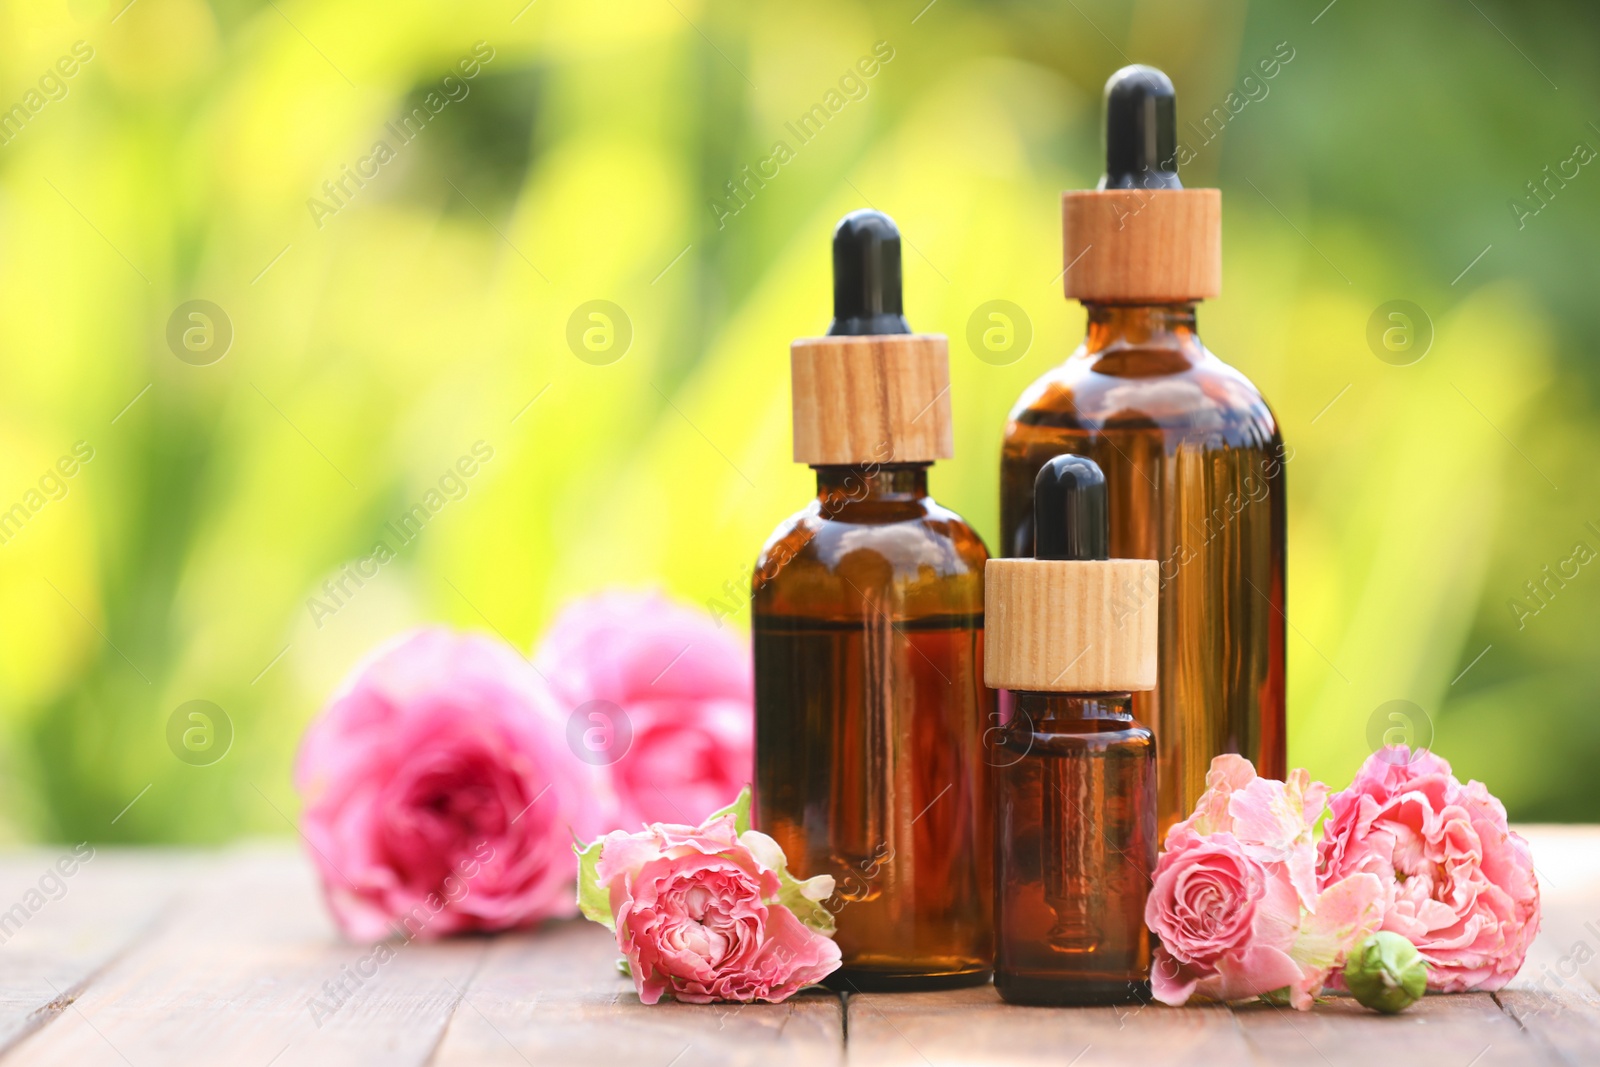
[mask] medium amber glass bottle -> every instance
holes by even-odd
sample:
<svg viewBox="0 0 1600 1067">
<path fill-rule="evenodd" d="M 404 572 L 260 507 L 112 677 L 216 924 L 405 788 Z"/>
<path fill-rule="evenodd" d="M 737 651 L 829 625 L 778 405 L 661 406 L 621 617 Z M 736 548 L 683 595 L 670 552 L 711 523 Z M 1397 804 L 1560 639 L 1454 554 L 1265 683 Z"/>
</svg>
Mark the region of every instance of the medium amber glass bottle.
<svg viewBox="0 0 1600 1067">
<path fill-rule="evenodd" d="M 1064 455 L 1047 462 L 1038 475 L 1035 499 L 1037 560 L 994 560 L 988 564 L 986 682 L 1002 688 L 1000 736 L 992 761 L 995 765 L 996 929 L 995 987 L 1004 1000 L 1025 1004 L 1097 1004 L 1148 1000 L 1151 943 L 1142 913 L 1156 859 L 1156 755 L 1153 734 L 1132 717 L 1131 690 L 1147 690 L 1155 681 L 1158 606 L 1153 599 L 1125 611 L 1118 602 L 1125 584 L 1137 588 L 1157 580 L 1154 560 L 1107 560 L 1106 482 L 1097 465 L 1081 456 Z"/>
<path fill-rule="evenodd" d="M 1116 73 L 1107 86 L 1107 173 L 1098 190 L 1064 195 L 1065 293 L 1083 301 L 1088 311 L 1088 335 L 1075 353 L 1028 388 L 1012 411 L 1003 446 L 1001 504 L 1002 555 L 1030 556 L 1033 540 L 1031 496 L 1035 474 L 1049 458 L 1067 452 L 1092 457 L 1103 469 L 1110 487 L 1110 553 L 1158 561 L 1157 590 L 1129 590 L 1127 604 L 1157 594 L 1160 602 L 1160 678 L 1155 691 L 1133 695 L 1133 714 L 1154 727 L 1159 749 L 1159 818 L 1161 832 L 1193 808 L 1213 756 L 1233 751 L 1249 757 L 1263 776 L 1281 778 L 1286 772 L 1284 677 L 1285 597 L 1285 453 L 1276 419 L 1253 384 L 1206 349 L 1196 331 L 1196 302 L 1220 291 L 1220 194 L 1212 189 L 1183 190 L 1176 174 L 1175 111 L 1171 84 L 1158 70 L 1132 66 Z"/>
<path fill-rule="evenodd" d="M 831 982 L 843 990 L 918 989 L 984 982 L 991 970 L 992 847 L 983 736 L 993 701 L 982 680 L 984 544 L 966 522 L 927 495 L 928 464 L 952 454 L 945 338 L 911 334 L 900 312 L 899 235 L 886 215 L 860 211 L 844 219 L 835 234 L 835 320 L 828 337 L 797 341 L 792 352 L 796 460 L 816 468 L 818 497 L 778 528 L 761 552 L 753 580 L 756 735 L 755 821 L 783 847 L 794 870 L 806 876 L 831 873 L 837 884 L 831 907 L 844 963 Z"/>
</svg>

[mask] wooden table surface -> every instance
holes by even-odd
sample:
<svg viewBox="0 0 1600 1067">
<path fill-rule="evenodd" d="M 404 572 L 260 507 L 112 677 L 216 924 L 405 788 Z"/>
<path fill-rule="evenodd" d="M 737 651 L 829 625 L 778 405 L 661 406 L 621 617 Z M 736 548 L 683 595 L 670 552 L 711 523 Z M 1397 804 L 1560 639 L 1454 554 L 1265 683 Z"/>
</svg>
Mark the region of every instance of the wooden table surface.
<svg viewBox="0 0 1600 1067">
<path fill-rule="evenodd" d="M 33 849 L 0 855 L 0 1057 L 6 1063 L 125 1067 L 172 1064 L 292 1067 L 298 1064 L 599 1064 L 629 1067 L 697 1067 L 720 1064 L 938 1064 L 1033 1063 L 1080 1067 L 1108 1064 L 1337 1064 L 1467 1067 L 1540 1064 L 1600 1065 L 1600 827 L 1526 827 L 1544 891 L 1544 926 L 1519 979 L 1501 993 L 1430 996 L 1402 1015 L 1384 1018 L 1338 996 L 1307 1014 L 1269 1007 L 1039 1009 L 1004 1006 L 990 988 L 945 993 L 837 996 L 809 991 L 781 1005 L 643 1006 L 614 967 L 615 947 L 601 928 L 577 920 L 513 935 L 402 945 L 380 965 L 371 946 L 342 942 L 330 923 L 308 865 L 292 843 L 249 844 L 217 852 L 103 849 L 66 880 L 47 875 L 67 850 Z"/>
</svg>

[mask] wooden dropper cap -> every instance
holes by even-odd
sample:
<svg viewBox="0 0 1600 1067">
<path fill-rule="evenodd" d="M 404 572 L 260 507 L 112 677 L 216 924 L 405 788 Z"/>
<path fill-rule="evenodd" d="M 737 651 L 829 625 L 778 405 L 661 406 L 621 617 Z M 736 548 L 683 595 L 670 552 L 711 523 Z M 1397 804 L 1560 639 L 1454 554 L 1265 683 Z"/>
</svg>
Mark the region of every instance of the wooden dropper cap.
<svg viewBox="0 0 1600 1067">
<path fill-rule="evenodd" d="M 880 211 L 860 210 L 842 218 L 833 236 L 834 318 L 826 337 L 795 340 L 791 347 L 794 461 L 812 465 L 849 465 L 928 462 L 953 456 L 947 341 L 944 335 L 913 334 L 902 313 L 900 236 L 894 221 Z"/>
<path fill-rule="evenodd" d="M 1153 560 L 1107 559 L 1108 517 L 1105 477 L 1097 464 L 1084 457 L 1068 454 L 1049 460 L 1036 477 L 1034 501 L 1035 559 L 989 559 L 985 571 L 985 683 L 992 688 L 1052 692 L 1108 693 L 1153 690 L 1157 679 L 1158 563 Z"/>
<path fill-rule="evenodd" d="M 1106 171 L 1096 189 L 1063 193 L 1064 287 L 1066 297 L 1090 303 L 1180 303 L 1217 296 L 1221 290 L 1220 191 L 1215 189 L 1184 189 L 1177 175 L 1175 90 L 1166 75 L 1153 67 L 1134 65 L 1118 70 L 1107 82 L 1105 92 Z"/>
</svg>

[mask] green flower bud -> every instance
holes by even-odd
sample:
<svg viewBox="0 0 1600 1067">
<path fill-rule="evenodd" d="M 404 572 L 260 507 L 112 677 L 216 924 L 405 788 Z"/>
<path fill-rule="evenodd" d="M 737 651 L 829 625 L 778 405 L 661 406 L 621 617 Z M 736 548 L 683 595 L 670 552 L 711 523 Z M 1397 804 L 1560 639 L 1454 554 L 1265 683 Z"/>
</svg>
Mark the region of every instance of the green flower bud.
<svg viewBox="0 0 1600 1067">
<path fill-rule="evenodd" d="M 1427 982 L 1427 964 L 1415 947 L 1404 936 L 1388 931 L 1380 931 L 1370 937 L 1348 955 L 1343 972 L 1344 984 L 1362 1005 L 1384 1013 L 1396 1013 L 1408 1007 L 1424 994 Z"/>
</svg>

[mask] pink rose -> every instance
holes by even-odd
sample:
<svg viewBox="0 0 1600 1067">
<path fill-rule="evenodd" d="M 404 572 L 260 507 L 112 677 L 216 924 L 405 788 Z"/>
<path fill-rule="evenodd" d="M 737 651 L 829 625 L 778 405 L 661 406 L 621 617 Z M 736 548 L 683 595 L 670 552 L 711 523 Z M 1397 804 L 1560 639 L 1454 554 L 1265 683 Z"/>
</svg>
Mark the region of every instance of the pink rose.
<svg viewBox="0 0 1600 1067">
<path fill-rule="evenodd" d="M 1164 1003 L 1180 1005 L 1196 994 L 1218 1000 L 1240 999 L 1302 983 L 1302 968 L 1288 955 L 1300 925 L 1300 902 L 1283 864 L 1266 865 L 1251 857 L 1231 832 L 1215 832 L 1203 838 L 1190 829 L 1175 828 L 1166 841 L 1146 904 L 1146 924 L 1161 940 L 1152 969 L 1152 994 Z"/>
<path fill-rule="evenodd" d="M 1326 787 L 1298 769 L 1284 782 L 1258 778 L 1250 762 L 1234 754 L 1216 757 L 1193 815 L 1169 830 L 1146 904 L 1146 924 L 1160 939 L 1152 969 L 1152 995 L 1166 1004 L 1181 1005 L 1194 995 L 1230 1001 L 1284 991 L 1295 1008 L 1306 1010 L 1342 956 L 1378 927 L 1380 887 L 1376 879 L 1361 874 L 1317 888 L 1315 848 L 1310 833 L 1323 809 Z"/>
<path fill-rule="evenodd" d="M 514 650 L 489 637 L 429 628 L 402 635 L 374 651 L 354 672 L 305 732 L 295 778 L 305 800 L 301 826 L 336 921 L 351 938 L 434 937 L 458 931 L 501 929 L 572 914 L 573 875 L 568 850 L 573 834 L 594 833 L 609 821 L 613 805 L 603 773 L 574 757 L 565 744 L 565 716 L 541 679 Z"/>
<path fill-rule="evenodd" d="M 1412 942 L 1429 964 L 1429 987 L 1440 991 L 1499 990 L 1517 973 L 1540 924 L 1539 890 L 1527 841 L 1508 829 L 1505 809 L 1480 782 L 1459 783 L 1446 760 L 1424 750 L 1414 754 L 1402 745 L 1370 755 L 1349 788 L 1334 795 L 1319 852 L 1323 884 L 1359 872 L 1375 875 L 1382 888 L 1383 929 L 1399 933 Z"/>
<path fill-rule="evenodd" d="M 559 615 L 537 648 L 534 664 L 548 680 L 572 720 L 570 736 L 583 757 L 598 765 L 609 765 L 620 804 L 619 825 L 632 826 L 659 821 L 684 823 L 703 818 L 753 778 L 753 681 L 748 643 L 718 629 L 709 615 L 656 594 L 610 593 L 575 601 Z"/>
<path fill-rule="evenodd" d="M 655 1004 L 668 992 L 681 1001 L 700 1004 L 720 1000 L 781 1002 L 805 985 L 816 983 L 840 965 L 840 951 L 830 937 L 833 919 L 821 904 L 833 891 L 833 878 L 823 875 L 801 883 L 788 876 L 783 851 L 769 836 L 748 829 L 749 793 L 746 789 L 734 805 L 697 826 L 655 824 L 638 833 L 612 832 L 580 852 L 579 901 L 585 915 L 613 930 L 642 1003 Z"/>
<path fill-rule="evenodd" d="M 1301 903 L 1310 907 L 1316 895 L 1316 860 L 1311 832 L 1324 809 L 1328 789 L 1323 783 L 1310 780 L 1309 772 L 1297 768 L 1282 782 L 1258 777 L 1251 761 L 1234 753 L 1215 756 L 1207 775 L 1207 790 L 1201 795 L 1191 816 L 1168 832 L 1169 839 L 1178 828 L 1189 828 L 1202 835 L 1218 831 L 1232 832 L 1246 852 L 1264 863 L 1283 862 L 1289 865 L 1289 873 Z"/>
</svg>

